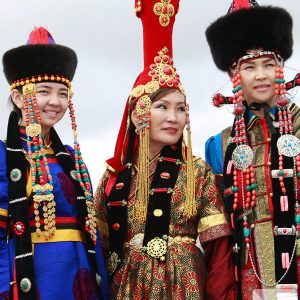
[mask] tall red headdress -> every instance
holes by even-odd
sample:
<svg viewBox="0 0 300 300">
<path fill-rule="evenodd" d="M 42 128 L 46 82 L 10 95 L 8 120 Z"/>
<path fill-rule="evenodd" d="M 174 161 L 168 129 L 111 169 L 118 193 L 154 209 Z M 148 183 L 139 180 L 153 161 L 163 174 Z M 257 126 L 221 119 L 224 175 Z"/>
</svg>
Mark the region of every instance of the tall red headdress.
<svg viewBox="0 0 300 300">
<path fill-rule="evenodd" d="M 129 125 L 130 116 L 132 111 L 135 107 L 137 102 L 141 97 L 155 92 L 159 89 L 169 87 L 179 90 L 184 93 L 184 90 L 181 84 L 179 76 L 173 63 L 172 53 L 172 44 L 173 26 L 175 21 L 175 17 L 179 8 L 179 0 L 135 0 L 135 9 L 137 17 L 141 19 L 143 27 L 144 55 L 144 68 L 135 81 L 133 88 L 127 100 L 122 121 L 117 139 L 114 156 L 106 162 L 114 170 L 119 171 L 124 168 L 124 160 L 126 156 L 126 152 L 128 145 L 128 139 L 127 132 Z"/>
<path fill-rule="evenodd" d="M 134 148 L 132 158 L 136 155 L 136 149 L 138 149 L 138 192 L 136 197 L 135 214 L 136 218 L 140 221 L 144 221 L 146 217 L 146 210 L 149 193 L 149 174 L 148 165 L 150 116 L 151 100 L 150 95 L 162 88 L 171 88 L 179 90 L 185 95 L 180 79 L 173 62 L 172 53 L 172 41 L 173 29 L 175 18 L 179 8 L 179 0 L 136 0 L 135 5 L 136 15 L 141 19 L 143 27 L 144 55 L 144 68 L 136 80 L 127 101 L 119 133 L 116 144 L 114 157 L 106 161 L 110 168 L 118 172 L 123 170 L 126 166 L 127 153 L 129 145 L 129 128 L 131 120 L 131 114 L 134 108 L 137 114 L 138 123 L 133 144 L 139 146 Z M 191 216 L 195 213 L 193 158 L 192 156 L 188 109 L 187 110 L 187 147 L 183 149 L 186 155 L 187 167 L 187 199 L 184 209 L 184 215 Z"/>
</svg>

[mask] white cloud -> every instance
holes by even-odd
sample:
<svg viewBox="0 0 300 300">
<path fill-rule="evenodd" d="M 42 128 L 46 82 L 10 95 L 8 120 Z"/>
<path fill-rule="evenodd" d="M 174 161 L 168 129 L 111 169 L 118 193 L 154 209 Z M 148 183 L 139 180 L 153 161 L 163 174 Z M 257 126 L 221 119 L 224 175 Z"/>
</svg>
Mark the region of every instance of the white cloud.
<svg viewBox="0 0 300 300">
<path fill-rule="evenodd" d="M 23 1 L 17 0 L 1 1 L 0 3 L 0 56 L 7 50 L 25 43 L 33 26 L 46 26 L 52 34 L 57 43 L 64 44 L 76 50 L 79 60 L 79 64 L 73 83 L 75 95 L 74 100 L 79 130 L 79 139 L 84 157 L 91 174 L 94 187 L 99 180 L 103 171 L 103 161 L 112 156 L 116 138 L 127 97 L 136 77 L 143 67 L 142 44 L 142 29 L 140 20 L 136 18 L 133 12 L 134 0 L 101 1 L 97 0 L 31 0 Z M 231 1 L 181 0 L 180 10 L 174 28 L 174 44 L 173 48 L 175 64 L 180 74 L 186 90 L 191 109 L 191 122 L 193 138 L 194 153 L 204 157 L 204 140 L 232 123 L 232 116 L 226 108 L 216 109 L 211 104 L 211 97 L 227 80 L 227 75 L 217 70 L 212 60 L 204 33 L 207 26 L 217 18 L 226 13 Z M 299 70 L 300 52 L 300 7 L 296 0 L 260 0 L 259 5 L 284 6 L 292 14 L 294 21 L 294 54 L 286 65 Z M 0 88 L 2 99 L 0 106 L 0 138 L 5 137 L 9 111 L 6 100 L 10 90 L 1 71 L 0 78 Z M 56 128 L 64 142 L 72 145 L 72 137 L 67 114 L 66 119 Z M 228 83 L 221 91 L 229 94 L 232 85 Z M 295 72 L 288 72 L 286 78 L 291 79 Z M 299 103 L 299 94 L 295 101 Z"/>
</svg>

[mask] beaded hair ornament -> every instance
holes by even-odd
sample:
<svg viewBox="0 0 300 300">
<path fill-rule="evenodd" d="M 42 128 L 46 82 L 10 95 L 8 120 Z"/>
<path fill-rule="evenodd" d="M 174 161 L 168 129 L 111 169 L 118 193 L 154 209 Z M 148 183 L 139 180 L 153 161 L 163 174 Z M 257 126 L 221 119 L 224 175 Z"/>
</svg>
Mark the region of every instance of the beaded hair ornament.
<svg viewBox="0 0 300 300">
<path fill-rule="evenodd" d="M 40 237 L 42 233 L 41 226 L 41 221 L 39 209 L 42 208 L 44 223 L 44 229 L 43 233 L 46 241 L 55 235 L 56 226 L 55 217 L 55 208 L 56 204 L 53 193 L 53 179 L 50 172 L 47 158 L 45 153 L 41 127 L 41 119 L 36 97 L 36 82 L 48 81 L 62 83 L 68 86 L 68 104 L 74 141 L 76 177 L 85 194 L 87 210 L 86 230 L 88 231 L 94 243 L 96 243 L 96 222 L 91 183 L 87 171 L 86 167 L 82 159 L 79 143 L 77 139 L 77 126 L 72 98 L 73 94 L 70 80 L 60 75 L 56 74 L 49 75 L 45 74 L 44 76 L 39 75 L 36 77 L 20 79 L 11 84 L 11 90 L 21 85 L 24 99 L 24 104 L 28 153 L 31 173 L 35 220 L 36 233 Z M 37 28 L 38 31 L 51 36 L 44 28 Z M 40 41 L 40 44 L 46 43 Z"/>
</svg>

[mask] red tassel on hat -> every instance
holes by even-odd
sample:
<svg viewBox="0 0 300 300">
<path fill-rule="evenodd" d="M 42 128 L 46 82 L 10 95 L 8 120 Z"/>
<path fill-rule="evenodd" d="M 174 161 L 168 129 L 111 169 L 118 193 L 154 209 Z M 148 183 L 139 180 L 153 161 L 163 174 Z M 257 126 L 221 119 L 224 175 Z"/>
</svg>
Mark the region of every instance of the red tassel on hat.
<svg viewBox="0 0 300 300">
<path fill-rule="evenodd" d="M 241 9 L 248 9 L 252 7 L 259 6 L 256 0 L 233 0 L 229 9 L 228 13 L 230 13 L 238 11 Z"/>
<path fill-rule="evenodd" d="M 233 6 L 233 11 L 236 11 L 241 9 L 250 8 L 250 5 L 249 0 L 235 0 L 234 2 L 233 0 L 232 8 Z"/>
<path fill-rule="evenodd" d="M 55 44 L 55 42 L 51 34 L 43 27 L 36 27 L 30 34 L 28 39 L 27 44 Z"/>
</svg>

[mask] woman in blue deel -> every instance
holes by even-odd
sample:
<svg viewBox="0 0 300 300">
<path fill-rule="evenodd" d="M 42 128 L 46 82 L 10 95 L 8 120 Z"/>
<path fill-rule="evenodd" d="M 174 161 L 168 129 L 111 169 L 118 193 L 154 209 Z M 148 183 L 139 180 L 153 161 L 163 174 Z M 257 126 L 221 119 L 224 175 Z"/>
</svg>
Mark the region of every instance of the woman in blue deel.
<svg viewBox="0 0 300 300">
<path fill-rule="evenodd" d="M 4 74 L 10 86 L 10 99 L 14 108 L 10 115 L 7 130 L 7 137 L 5 142 L 0 141 L 0 299 L 61 299 L 68 300 L 107 299 L 107 286 L 99 241 L 99 235 L 96 225 L 91 182 L 85 165 L 82 159 L 76 131 L 77 126 L 73 107 L 71 83 L 77 66 L 77 55 L 71 48 L 55 44 L 51 35 L 45 28 L 36 28 L 31 33 L 27 44 L 7 51 L 3 57 Z M 69 107 L 72 129 L 74 137 L 74 148 L 63 145 L 53 126 L 63 118 Z"/>
</svg>

